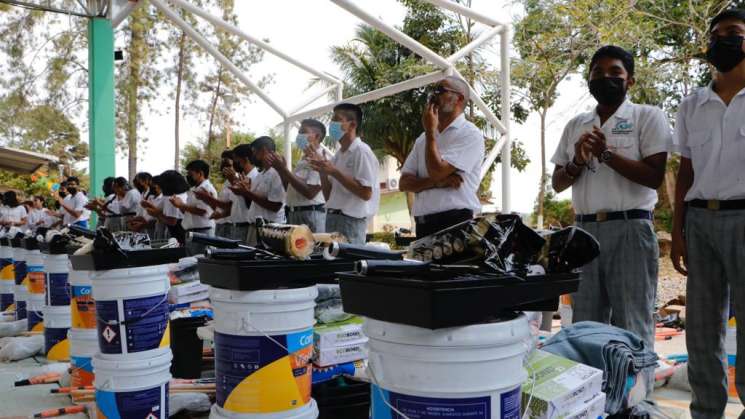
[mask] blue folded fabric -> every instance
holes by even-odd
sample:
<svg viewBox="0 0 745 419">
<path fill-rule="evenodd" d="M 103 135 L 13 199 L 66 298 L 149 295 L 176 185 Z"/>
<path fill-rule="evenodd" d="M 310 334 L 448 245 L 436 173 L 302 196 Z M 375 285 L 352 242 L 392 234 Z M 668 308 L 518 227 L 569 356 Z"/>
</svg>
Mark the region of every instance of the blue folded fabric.
<svg viewBox="0 0 745 419">
<path fill-rule="evenodd" d="M 605 324 L 596 322 L 585 321 L 577 323 L 563 329 L 544 343 L 542 349 L 571 360 L 603 370 L 603 390 L 606 394 L 606 413 L 611 414 L 617 413 L 625 408 L 626 392 L 626 383 L 629 376 L 634 376 L 644 369 L 654 367 L 658 359 L 657 355 L 639 336 L 626 330 Z"/>
</svg>

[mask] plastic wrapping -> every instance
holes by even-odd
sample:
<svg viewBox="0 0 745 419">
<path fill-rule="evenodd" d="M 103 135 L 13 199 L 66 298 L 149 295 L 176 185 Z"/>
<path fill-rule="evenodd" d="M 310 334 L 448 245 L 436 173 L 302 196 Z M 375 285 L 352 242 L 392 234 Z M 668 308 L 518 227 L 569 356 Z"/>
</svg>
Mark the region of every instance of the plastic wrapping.
<svg viewBox="0 0 745 419">
<path fill-rule="evenodd" d="M 44 335 L 33 335 L 35 336 L 13 338 L 5 341 L 0 351 L 0 361 L 5 362 L 22 360 L 42 353 L 44 348 Z"/>
<path fill-rule="evenodd" d="M 18 336 L 27 331 L 28 319 L 22 319 L 8 322 L 4 322 L 0 323 L 0 337 L 13 337 Z"/>
<path fill-rule="evenodd" d="M 169 394 L 169 417 L 175 416 L 177 414 L 184 411 L 198 413 L 205 413 L 210 411 L 212 404 L 208 394 L 194 392 L 196 393 L 185 393 Z"/>
</svg>

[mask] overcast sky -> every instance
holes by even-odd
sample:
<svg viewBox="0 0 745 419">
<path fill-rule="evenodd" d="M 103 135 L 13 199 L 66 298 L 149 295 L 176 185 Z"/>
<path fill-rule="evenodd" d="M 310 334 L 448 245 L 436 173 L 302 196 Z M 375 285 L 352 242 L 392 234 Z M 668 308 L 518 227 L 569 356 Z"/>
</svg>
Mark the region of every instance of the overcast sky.
<svg viewBox="0 0 745 419">
<path fill-rule="evenodd" d="M 268 38 L 271 44 L 314 68 L 339 76 L 341 72 L 330 59 L 330 47 L 344 43 L 353 38 L 355 29 L 362 21 L 327 0 L 274 0 L 270 1 L 240 0 L 236 5 L 240 27 L 247 33 L 260 38 Z M 155 107 L 161 109 L 160 114 L 150 113 L 145 116 L 141 135 L 150 139 L 139 153 L 138 169 L 157 173 L 173 167 L 173 124 L 172 101 L 167 99 Z M 524 173 L 513 172 L 513 211 L 531 212 L 535 201 L 540 173 L 539 127 L 537 114 L 532 114 L 524 125 L 513 124 L 513 137 L 522 141 L 532 162 Z M 248 76 L 254 81 L 268 74 L 273 74 L 274 82 L 266 88 L 267 93 L 283 108 L 291 109 L 313 92 L 306 91 L 311 75 L 267 53 L 264 60 Z M 561 94 L 556 106 L 550 111 L 547 129 L 547 159 L 551 157 L 560 137 L 564 124 L 579 110 L 585 110 L 591 106 L 584 82 L 577 76 L 561 84 Z M 281 123 L 282 118 L 254 96 L 253 103 L 239 102 L 233 114 L 234 120 L 239 121 L 239 128 L 261 135 Z M 358 0 L 356 3 L 389 24 L 398 25 L 402 22 L 405 11 L 396 0 Z M 502 0 L 474 0 L 472 8 L 505 22 L 513 21 L 510 3 Z M 185 116 L 181 126 L 181 141 L 194 142 L 207 131 L 194 117 Z M 117 161 L 117 175 L 127 175 L 126 155 L 120 155 Z M 498 178 L 493 191 L 499 199 Z M 494 62 L 497 66 L 499 56 L 493 53 Z M 498 40 L 495 45 L 498 52 Z"/>
</svg>

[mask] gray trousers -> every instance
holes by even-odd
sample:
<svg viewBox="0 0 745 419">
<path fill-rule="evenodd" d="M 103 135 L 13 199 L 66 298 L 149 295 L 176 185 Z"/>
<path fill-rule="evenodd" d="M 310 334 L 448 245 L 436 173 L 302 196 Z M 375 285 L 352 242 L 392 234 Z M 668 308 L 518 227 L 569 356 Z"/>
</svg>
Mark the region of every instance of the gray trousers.
<svg viewBox="0 0 745 419">
<path fill-rule="evenodd" d="M 730 292 L 734 293 L 734 310 L 737 320 L 737 353 L 735 382 L 741 403 L 745 404 L 745 210 L 716 211 L 689 207 L 687 211 L 685 231 L 688 260 L 688 269 L 686 311 L 686 342 L 689 355 L 688 372 L 692 393 L 691 418 L 722 418 L 728 398 L 727 389 L 726 359 L 724 349 L 725 328 L 729 310 Z"/>
<path fill-rule="evenodd" d="M 249 225 L 245 224 L 243 225 L 239 225 L 236 223 L 232 224 L 233 228 L 231 234 L 231 238 L 235 240 L 239 240 L 247 244 Z"/>
<path fill-rule="evenodd" d="M 348 240 L 350 244 L 366 244 L 367 219 L 364 218 L 360 219 L 351 217 L 341 214 L 336 214 L 326 213 L 326 232 L 333 233 L 335 232 L 343 234 Z"/>
<path fill-rule="evenodd" d="M 232 237 L 233 229 L 233 224 L 231 223 L 219 223 L 221 224 L 216 224 L 215 232 L 215 236 L 216 236 L 224 238 L 230 238 Z"/>
<path fill-rule="evenodd" d="M 288 224 L 295 225 L 307 225 L 313 233 L 324 233 L 326 224 L 326 216 L 325 212 L 313 210 L 311 211 L 294 211 L 290 210 L 288 213 Z"/>
<path fill-rule="evenodd" d="M 658 276 L 659 246 L 652 222 L 648 220 L 615 220 L 602 222 L 585 222 L 576 224 L 594 236 L 600 244 L 600 255 L 594 261 L 582 268 L 581 280 L 578 292 L 573 295 L 573 322 L 594 321 L 611 324 L 637 334 L 653 351 L 655 340 L 655 323 L 653 314 L 655 306 Z M 644 373 L 647 380 L 648 395 L 653 390 L 654 378 L 654 370 L 650 369 Z"/>
</svg>

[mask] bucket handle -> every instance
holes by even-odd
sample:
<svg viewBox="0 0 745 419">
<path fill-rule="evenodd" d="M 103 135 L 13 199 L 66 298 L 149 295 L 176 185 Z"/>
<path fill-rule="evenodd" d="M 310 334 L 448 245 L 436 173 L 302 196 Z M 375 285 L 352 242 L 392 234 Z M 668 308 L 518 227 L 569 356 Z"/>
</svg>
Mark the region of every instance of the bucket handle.
<svg viewBox="0 0 745 419">
<path fill-rule="evenodd" d="M 291 352 L 287 347 L 264 331 L 255 326 L 249 321 L 244 318 L 243 323 L 247 325 L 255 331 L 261 334 L 269 340 L 281 348 L 285 351 L 290 355 L 300 359 L 303 363 L 312 364 L 312 355 L 308 357 L 301 354 L 295 354 Z"/>
<path fill-rule="evenodd" d="M 130 325 L 136 324 L 142 320 L 158 308 L 167 302 L 168 294 L 166 293 L 161 301 L 156 304 L 151 308 L 138 317 L 132 319 L 120 321 L 114 320 L 105 320 L 98 316 L 98 312 L 96 312 L 96 316 L 97 320 L 104 324 L 111 326 Z"/>
</svg>

